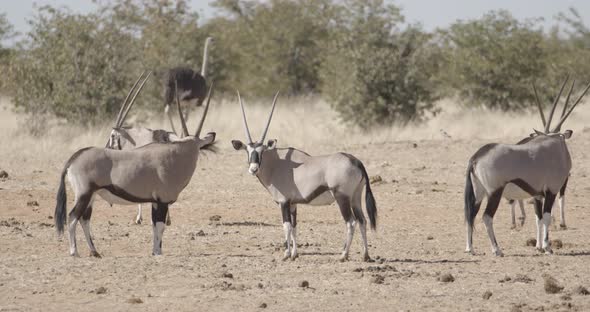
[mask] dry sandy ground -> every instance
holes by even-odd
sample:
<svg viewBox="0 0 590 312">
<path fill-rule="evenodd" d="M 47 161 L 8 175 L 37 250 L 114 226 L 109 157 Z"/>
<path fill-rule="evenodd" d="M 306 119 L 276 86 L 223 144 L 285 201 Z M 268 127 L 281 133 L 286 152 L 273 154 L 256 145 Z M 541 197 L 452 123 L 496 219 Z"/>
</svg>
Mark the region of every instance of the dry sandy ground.
<svg viewBox="0 0 590 312">
<path fill-rule="evenodd" d="M 506 257 L 491 256 L 489 242 L 479 215 L 474 243 L 477 255 L 464 254 L 463 191 L 467 159 L 482 145 L 493 140 L 440 138 L 428 140 L 363 141 L 348 142 L 345 137 L 305 148 L 314 155 L 342 151 L 354 154 L 364 162 L 370 175 L 380 175 L 385 182 L 373 184 L 379 214 L 378 231 L 369 233 L 370 252 L 375 263 L 361 263 L 360 235 L 355 235 L 350 262 L 340 263 L 338 259 L 345 235 L 345 227 L 336 205 L 321 207 L 300 206 L 298 231 L 301 257 L 294 261 L 281 261 L 283 235 L 280 212 L 256 178 L 247 173 L 245 153 L 233 151 L 227 137 L 220 138 L 221 152 L 201 158 L 191 183 L 171 208 L 172 225 L 165 230 L 162 257 L 151 256 L 152 231 L 149 221 L 142 225 L 132 225 L 136 207 L 110 206 L 97 199 L 92 220 L 93 235 L 102 259 L 90 258 L 80 227 L 78 231 L 78 243 L 81 259 L 68 256 L 67 239 L 57 240 L 52 218 L 59 173 L 64 162 L 78 144 L 73 142 L 60 151 L 40 139 L 37 155 L 24 152 L 17 147 L 4 145 L 0 151 L 0 167 L 11 175 L 0 184 L 0 311 L 106 311 L 146 310 L 151 311 L 263 310 L 300 311 L 318 310 L 337 311 L 511 310 L 516 311 L 590 310 L 590 298 L 573 291 L 578 286 L 590 287 L 590 243 L 587 238 L 590 215 L 588 208 L 590 132 L 578 128 L 570 142 L 574 165 L 567 196 L 567 230 L 553 229 L 551 239 L 561 239 L 564 245 L 551 256 L 540 254 L 525 244 L 535 233 L 533 208 L 527 207 L 528 218 L 523 228 L 510 229 L 509 206 L 504 201 L 496 216 L 496 234 Z M 543 274 L 552 275 L 564 288 L 560 294 L 545 294 Z M 455 282 L 441 282 L 440 276 L 451 273 Z M 284 136 L 289 130 L 279 124 L 274 131 Z M 494 140 L 514 143 L 519 137 L 511 136 Z M 145 209 L 144 219 L 150 220 L 149 209 Z M 310 287 L 300 287 L 301 281 L 308 281 Z M 486 291 L 492 292 L 489 299 L 482 298 Z M 238 125 L 236 136 L 244 136 Z"/>
</svg>

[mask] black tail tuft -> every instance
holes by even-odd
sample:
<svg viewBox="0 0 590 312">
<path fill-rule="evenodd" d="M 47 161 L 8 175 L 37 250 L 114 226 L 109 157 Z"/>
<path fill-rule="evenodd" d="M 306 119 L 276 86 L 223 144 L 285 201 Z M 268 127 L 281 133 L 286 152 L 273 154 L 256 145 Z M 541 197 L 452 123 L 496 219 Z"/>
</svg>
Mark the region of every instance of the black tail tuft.
<svg viewBox="0 0 590 312">
<path fill-rule="evenodd" d="M 64 231 L 64 226 L 66 223 L 66 211 L 67 197 L 65 183 L 65 179 L 67 172 L 67 166 L 62 172 L 59 187 L 56 198 L 57 203 L 56 204 L 55 213 L 54 218 L 58 236 L 63 235 Z"/>
<path fill-rule="evenodd" d="M 470 161 L 467 169 L 464 199 L 465 201 L 464 211 L 465 215 L 465 221 L 470 228 L 473 228 L 474 224 L 474 221 L 479 209 L 476 204 L 476 199 L 471 177 L 471 174 L 473 170 L 473 163 L 474 162 Z"/>
<path fill-rule="evenodd" d="M 376 230 L 377 222 L 377 211 L 376 202 L 371 189 L 370 184 L 369 178 L 366 170 L 363 164 L 358 160 L 357 165 L 362 172 L 366 185 L 365 198 L 366 210 L 369 217 L 370 222 L 370 226 L 372 230 Z"/>
</svg>

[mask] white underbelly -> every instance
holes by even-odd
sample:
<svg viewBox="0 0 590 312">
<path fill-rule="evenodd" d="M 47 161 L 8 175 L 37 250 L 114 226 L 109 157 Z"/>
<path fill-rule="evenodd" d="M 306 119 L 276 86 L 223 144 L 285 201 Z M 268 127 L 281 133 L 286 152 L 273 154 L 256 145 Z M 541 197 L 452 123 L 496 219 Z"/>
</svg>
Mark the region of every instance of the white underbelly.
<svg viewBox="0 0 590 312">
<path fill-rule="evenodd" d="M 321 205 L 328 205 L 334 202 L 334 198 L 331 192 L 328 191 L 321 194 L 309 202 L 308 205 L 320 206 Z"/>
<path fill-rule="evenodd" d="M 516 185 L 512 183 L 510 183 L 505 186 L 502 196 L 507 199 L 517 200 L 521 200 L 533 197 L 533 196 L 526 192 Z"/>
<path fill-rule="evenodd" d="M 119 197 L 104 189 L 101 189 L 96 192 L 99 196 L 110 204 L 125 205 L 135 205 L 139 203 L 137 203 L 131 202 Z"/>
</svg>

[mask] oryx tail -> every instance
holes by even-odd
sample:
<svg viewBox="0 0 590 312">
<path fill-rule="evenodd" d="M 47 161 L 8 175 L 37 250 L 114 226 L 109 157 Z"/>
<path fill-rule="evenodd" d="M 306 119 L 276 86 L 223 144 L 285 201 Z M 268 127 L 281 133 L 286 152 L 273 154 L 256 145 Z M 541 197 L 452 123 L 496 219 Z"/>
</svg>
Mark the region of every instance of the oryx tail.
<svg viewBox="0 0 590 312">
<path fill-rule="evenodd" d="M 358 161 L 357 165 L 362 172 L 366 184 L 365 187 L 365 198 L 366 210 L 369 217 L 371 229 L 376 231 L 376 227 L 377 211 L 376 202 L 371 189 L 370 184 L 369 178 L 366 170 L 362 162 Z"/>
<path fill-rule="evenodd" d="M 61 178 L 57 195 L 57 201 L 56 205 L 54 218 L 58 236 L 63 235 L 64 230 L 64 226 L 66 222 L 66 209 L 67 199 L 65 182 L 65 178 L 67 174 L 67 165 L 63 170 L 61 174 Z"/>
</svg>

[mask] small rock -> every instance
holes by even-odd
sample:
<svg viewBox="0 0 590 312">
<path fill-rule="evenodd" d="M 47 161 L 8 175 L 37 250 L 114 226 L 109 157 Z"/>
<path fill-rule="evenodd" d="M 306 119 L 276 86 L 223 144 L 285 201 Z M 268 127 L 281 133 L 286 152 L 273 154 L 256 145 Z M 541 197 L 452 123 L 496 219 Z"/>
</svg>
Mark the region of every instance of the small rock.
<svg viewBox="0 0 590 312">
<path fill-rule="evenodd" d="M 8 173 L 4 170 L 0 170 L 0 179 L 7 179 L 9 177 Z"/>
<path fill-rule="evenodd" d="M 414 143 L 412 144 L 413 148 L 417 148 L 418 146 L 418 144 L 416 143 Z"/>
<path fill-rule="evenodd" d="M 104 294 L 108 291 L 107 290 L 106 288 L 101 286 L 102 287 L 97 288 L 95 291 L 96 294 Z"/>
<path fill-rule="evenodd" d="M 379 175 L 374 175 L 376 176 L 371 176 L 369 179 L 370 184 L 373 184 L 378 183 L 383 181 L 382 177 Z"/>
<path fill-rule="evenodd" d="M 554 249 L 559 249 L 563 248 L 563 242 L 559 239 L 554 239 L 556 240 L 551 240 L 551 247 L 556 248 Z"/>
<path fill-rule="evenodd" d="M 567 294 L 565 294 L 561 296 L 560 299 L 565 301 L 569 301 L 572 300 L 571 295 Z"/>
<path fill-rule="evenodd" d="M 433 236 L 429 235 L 429 237 L 428 235 L 426 239 L 428 240 L 432 240 L 435 238 Z"/>
<path fill-rule="evenodd" d="M 526 275 L 521 274 L 517 274 L 515 278 L 514 277 L 514 282 L 529 283 L 533 281 L 533 280 Z"/>
<path fill-rule="evenodd" d="M 482 296 L 484 300 L 489 300 L 492 296 L 493 295 L 491 291 L 487 290 L 489 291 L 485 291 Z"/>
<path fill-rule="evenodd" d="M 141 304 L 144 302 L 139 298 L 133 297 L 127 300 L 127 302 L 131 304 Z"/>
<path fill-rule="evenodd" d="M 376 284 L 383 284 L 385 279 L 385 277 L 381 275 L 375 275 L 371 278 L 370 282 Z"/>
<path fill-rule="evenodd" d="M 382 163 L 381 166 L 382 167 L 389 167 L 390 166 L 389 162 L 386 161 Z"/>
<path fill-rule="evenodd" d="M 590 292 L 584 287 L 580 285 L 581 286 L 577 286 L 573 291 L 574 294 L 581 295 L 590 295 Z"/>
<path fill-rule="evenodd" d="M 233 279 L 233 274 L 228 272 L 226 272 L 222 274 L 223 279 L 224 278 L 228 278 Z"/>
<path fill-rule="evenodd" d="M 445 283 L 454 282 L 455 280 L 455 279 L 452 274 L 448 273 L 446 273 L 442 275 L 437 279 L 440 281 Z"/>
<path fill-rule="evenodd" d="M 555 294 L 561 292 L 564 288 L 565 287 L 559 285 L 557 281 L 552 277 L 548 275 L 544 275 L 544 288 L 546 293 L 551 294 Z"/>
<path fill-rule="evenodd" d="M 258 283 L 257 286 L 260 290 L 261 289 L 265 287 L 264 286 L 262 283 Z"/>
<path fill-rule="evenodd" d="M 309 282 L 305 280 L 304 280 L 299 283 L 299 287 L 304 288 L 308 288 L 309 286 Z"/>
<path fill-rule="evenodd" d="M 216 222 L 221 220 L 221 216 L 217 215 L 213 215 L 215 216 L 212 216 L 208 219 L 211 221 Z"/>
<path fill-rule="evenodd" d="M 498 283 L 502 283 L 511 281 L 511 277 L 507 276 L 506 276 L 498 281 L 500 282 Z"/>
<path fill-rule="evenodd" d="M 535 247 L 536 245 L 536 239 L 534 238 L 529 238 L 528 240 L 527 238 L 526 245 L 526 246 L 530 246 Z"/>
<path fill-rule="evenodd" d="M 27 204 L 27 206 L 32 207 L 38 207 L 39 205 L 39 203 L 35 200 L 31 200 L 33 201 L 28 201 Z"/>
<path fill-rule="evenodd" d="M 261 303 L 259 307 L 263 309 L 267 308 L 267 304 L 265 303 Z"/>
</svg>

